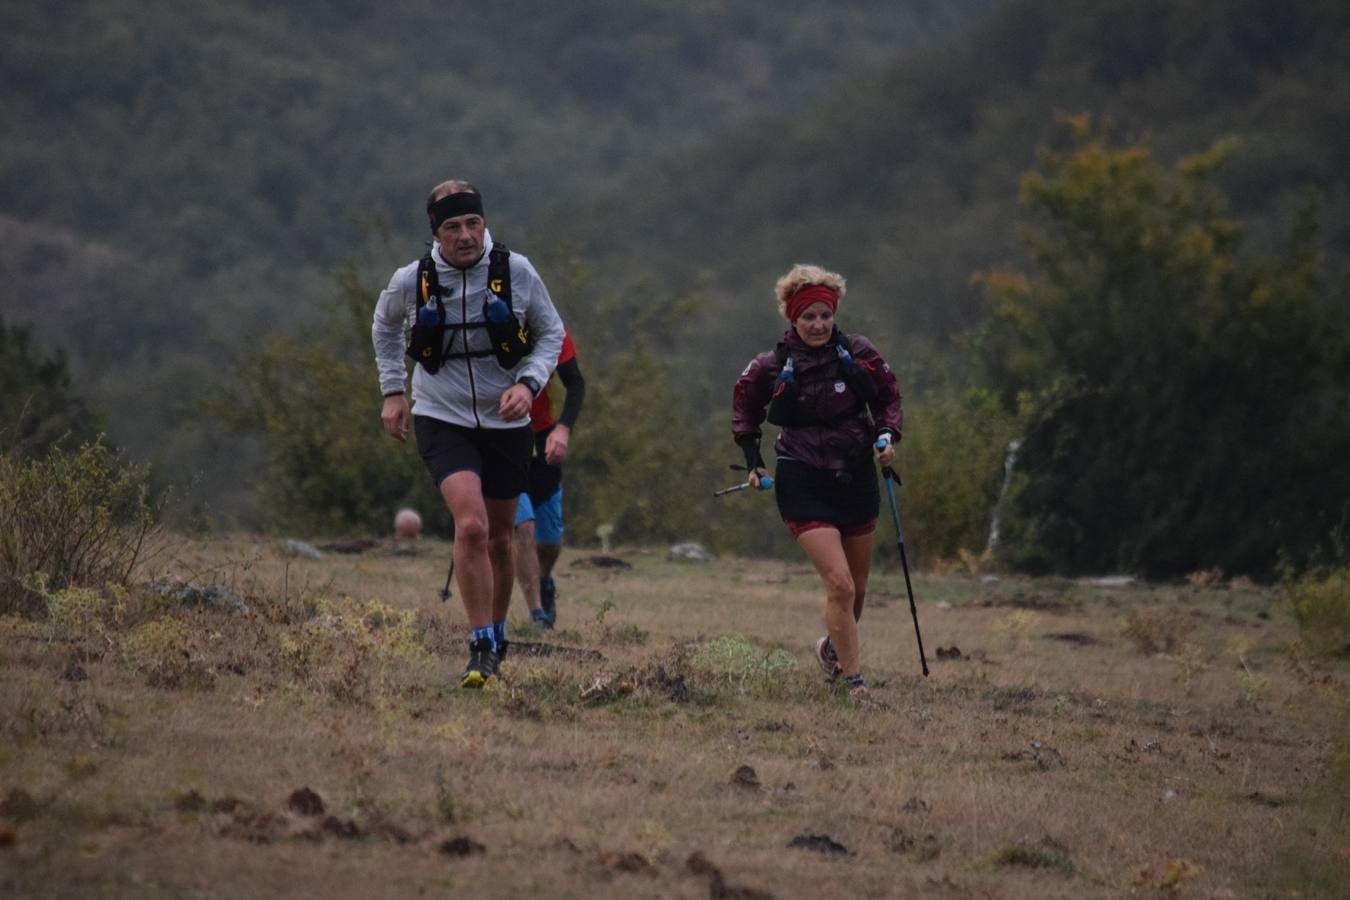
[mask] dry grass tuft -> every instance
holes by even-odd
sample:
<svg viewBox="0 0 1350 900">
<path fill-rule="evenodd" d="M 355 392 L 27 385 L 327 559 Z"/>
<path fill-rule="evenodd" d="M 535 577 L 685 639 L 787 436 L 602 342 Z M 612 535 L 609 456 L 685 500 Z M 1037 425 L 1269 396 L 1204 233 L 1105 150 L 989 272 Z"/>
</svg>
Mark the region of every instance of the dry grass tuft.
<svg viewBox="0 0 1350 900">
<path fill-rule="evenodd" d="M 1180 649 L 1188 635 L 1195 629 L 1195 621 L 1174 609 L 1161 608 L 1157 609 L 1131 611 L 1121 632 L 1140 652 L 1148 654 L 1164 652 L 1171 653 Z"/>
</svg>

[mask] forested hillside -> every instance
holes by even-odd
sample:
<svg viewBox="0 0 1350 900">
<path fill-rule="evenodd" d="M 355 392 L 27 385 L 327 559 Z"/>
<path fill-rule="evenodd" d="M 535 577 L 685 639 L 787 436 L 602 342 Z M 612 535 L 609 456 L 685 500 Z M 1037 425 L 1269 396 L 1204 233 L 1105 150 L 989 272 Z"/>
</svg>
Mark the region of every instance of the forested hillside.
<svg viewBox="0 0 1350 900">
<path fill-rule="evenodd" d="M 970 343 L 989 320 L 989 271 L 1036 263 L 1020 238 L 1026 224 L 1065 212 L 1018 200 L 1025 173 L 1068 151 L 1072 122 L 1087 114 L 1122 159 L 1148 158 L 1156 197 L 1125 197 L 1178 228 L 1174 251 L 1145 261 L 1170 279 L 1190 226 L 1225 238 L 1206 264 L 1241 272 L 1220 291 L 1187 295 L 1207 316 L 1269 288 L 1328 336 L 1313 374 L 1289 376 L 1304 407 L 1339 416 L 1329 392 L 1345 383 L 1338 317 L 1350 234 L 1350 10 L 1331 0 L 1112 0 L 853 3 L 793 11 L 765 2 L 513 4 L 231 3 L 196 9 L 163 3 L 23 4 L 0 13 L 6 140 L 0 149 L 0 312 L 72 361 L 75 390 L 107 414 L 113 438 L 178 475 L 203 472 L 199 494 L 220 507 L 243 497 L 240 481 L 273 486 L 346 462 L 342 483 L 369 488 L 384 448 L 291 433 L 287 422 L 353 430 L 377 403 L 362 319 L 383 278 L 421 249 L 421 197 L 444 174 L 467 174 L 484 190 L 494 233 L 535 260 L 578 338 L 595 388 L 573 466 L 579 523 L 621 520 L 636 536 L 712 528 L 764 550 L 745 504 L 708 511 L 705 491 L 734 456 L 723 425 L 729 385 L 747 358 L 777 337 L 771 284 L 794 261 L 819 261 L 851 280 L 840 324 L 871 335 L 900 371 L 914 418 L 906 459 L 922 473 L 908 486 L 933 553 L 976 548 L 1001 479 L 1002 446 L 1027 423 Z M 1223 139 L 1225 149 L 1205 171 L 1216 193 L 1209 219 L 1192 223 L 1154 201 L 1186 194 L 1168 170 Z M 308 522 L 366 521 L 382 496 L 353 509 L 350 489 L 316 502 Z M 1255 319 L 1234 330 L 1256 350 L 1297 346 L 1305 332 L 1287 328 L 1276 341 Z M 1064 298 L 1067 324 L 1080 321 L 1081 288 L 1032 271 L 1028 283 Z M 1285 485 L 1311 485 L 1340 433 L 1325 435 Z M 1082 196 L 1112 204 L 1135 184 L 1085 183 Z M 256 479 L 251 441 L 221 434 L 219 421 L 266 447 L 267 477 Z M 1130 268 L 1132 282 L 1165 311 L 1168 297 Z M 1230 363 L 1221 344 L 1210 346 L 1220 384 Z M 1022 395 L 1047 403 L 1049 384 L 1030 383 Z M 682 473 L 679 504 L 662 476 Z M 1333 496 L 1316 527 L 1337 521 Z M 1106 248 L 1106 270 L 1129 257 Z M 334 275 L 353 260 L 341 290 Z"/>
<path fill-rule="evenodd" d="M 843 324 L 880 335 L 886 349 L 909 352 L 917 342 L 944 341 L 981 320 L 986 306 L 973 274 L 1018 255 L 1018 176 L 1037 162 L 1037 147 L 1063 140 L 1062 116 L 1081 112 L 1112 121 L 1123 140 L 1147 139 L 1163 160 L 1198 153 L 1223 136 L 1235 139 L 1232 154 L 1215 175 L 1257 241 L 1271 243 L 1309 193 L 1316 196 L 1326 223 L 1326 247 L 1336 267 L 1344 264 L 1350 244 L 1350 7 L 1335 2 L 1101 0 L 1016 0 L 954 39 L 908 54 L 886 70 L 860 74 L 794 115 L 769 119 L 691 154 L 663 158 L 611 191 L 597 219 L 608 224 L 595 249 L 612 248 L 612 269 L 642 258 L 645 304 L 681 291 L 699 290 L 711 300 L 690 359 L 714 362 L 717 379 L 731 379 L 750 350 L 763 345 L 777 328 L 771 293 L 773 278 L 794 260 L 824 260 L 849 275 L 852 288 Z"/>
<path fill-rule="evenodd" d="M 652 155 L 689 152 L 755 116 L 817 100 L 847 72 L 883 64 L 990 6 L 993 0 L 897 3 L 874 0 L 795 11 L 770 2 L 499 3 L 225 2 L 204 5 L 112 0 L 105 2 L 15 3 L 0 11 L 0 118 L 7 136 L 0 149 L 0 308 L 11 323 L 33 322 L 36 340 L 64 349 L 89 400 L 109 412 L 113 436 L 137 452 L 166 462 L 175 477 L 200 469 L 208 495 L 229 494 L 240 474 L 237 445 L 224 452 L 196 405 L 230 374 L 241 349 L 271 330 L 312 324 L 334 292 L 333 271 L 343 259 L 359 257 L 381 273 L 422 248 L 421 201 L 430 184 L 452 173 L 472 176 L 488 196 L 495 225 L 535 255 L 577 230 L 586 201 L 617 173 Z"/>
</svg>

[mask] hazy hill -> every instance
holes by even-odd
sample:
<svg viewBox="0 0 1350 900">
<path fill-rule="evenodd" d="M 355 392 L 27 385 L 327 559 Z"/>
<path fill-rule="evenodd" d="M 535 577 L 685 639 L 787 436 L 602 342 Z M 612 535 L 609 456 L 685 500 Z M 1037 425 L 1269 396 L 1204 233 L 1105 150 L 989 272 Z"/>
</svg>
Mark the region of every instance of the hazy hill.
<svg viewBox="0 0 1350 900">
<path fill-rule="evenodd" d="M 1199 152 L 1224 134 L 1239 139 L 1220 181 L 1259 242 L 1271 240 L 1310 191 L 1322 196 L 1329 254 L 1343 267 L 1350 240 L 1350 8 L 1331 2 L 1296 3 L 1130 0 L 1070 3 L 1017 0 L 949 41 L 909 54 L 885 70 L 860 74 L 800 114 L 769 118 L 691 153 L 663 158 L 612 191 L 591 218 L 607 224 L 593 249 L 622 270 L 623 260 L 641 257 L 645 304 L 682 291 L 704 294 L 706 315 L 687 351 L 688 371 L 703 371 L 727 385 L 751 352 L 770 343 L 778 327 L 771 294 L 773 279 L 793 262 L 813 259 L 838 268 L 851 278 L 844 324 L 879 335 L 891 352 L 947 337 L 981 318 L 983 302 L 971 274 L 1017 254 L 1017 178 L 1036 163 L 1036 146 L 1058 140 L 1057 115 L 1084 112 L 1113 119 L 1125 140 L 1147 136 L 1164 159 Z"/>
<path fill-rule="evenodd" d="M 175 4 L 160 0 L 41 3 L 27 1 L 0 10 L 0 119 L 7 137 L 0 147 L 1 308 L 10 322 L 33 321 L 38 338 L 65 347 L 93 402 L 109 410 L 116 440 L 185 469 L 218 470 L 238 454 L 218 452 L 216 438 L 201 432 L 194 404 L 227 372 L 238 348 L 266 332 L 321 314 L 335 264 L 375 243 L 380 273 L 418 252 L 424 239 L 419 202 L 432 182 L 453 172 L 471 175 L 488 196 L 494 222 L 534 254 L 577 223 L 544 214 L 547 200 L 573 211 L 631 164 L 662 152 L 688 152 L 754 116 L 819 99 L 847 72 L 883 63 L 991 6 L 993 0 L 897 3 L 874 0 L 794 10 L 763 0 L 741 2 L 411 3 L 328 2 Z M 375 240 L 387 228 L 392 239 L 386 248 Z"/>
<path fill-rule="evenodd" d="M 791 262 L 811 258 L 846 272 L 853 286 L 844 324 L 870 333 L 905 365 L 910 391 L 925 383 L 909 352 L 977 322 L 983 306 L 970 274 L 1016 253 L 1017 181 L 1062 112 L 1112 115 L 1127 136 L 1149 135 L 1165 158 L 1198 150 L 1225 133 L 1241 139 L 1223 184 L 1261 236 L 1269 235 L 1306 189 L 1324 196 L 1329 250 L 1341 261 L 1349 244 L 1350 11 L 1330 0 L 1291 3 L 1203 0 L 858 2 L 792 10 L 770 2 L 441 4 L 330 2 L 179 4 L 118 0 L 40 4 L 28 0 L 0 11 L 0 124 L 0 308 L 8 322 L 34 322 L 36 337 L 65 348 L 94 404 L 108 410 L 115 439 L 182 472 L 203 469 L 216 496 L 232 492 L 247 458 L 203 423 L 196 403 L 230 373 L 239 348 L 266 332 L 323 317 L 336 262 L 353 255 L 376 280 L 421 248 L 420 201 L 430 181 L 450 171 L 471 173 L 488 196 L 494 227 L 551 275 L 577 255 L 591 264 L 590 287 L 557 298 L 583 338 L 598 296 L 617 295 L 604 314 L 622 316 L 699 295 L 705 302 L 672 359 L 696 404 L 719 405 L 744 358 L 773 340 L 772 279 Z M 586 346 L 593 359 L 615 348 Z"/>
</svg>

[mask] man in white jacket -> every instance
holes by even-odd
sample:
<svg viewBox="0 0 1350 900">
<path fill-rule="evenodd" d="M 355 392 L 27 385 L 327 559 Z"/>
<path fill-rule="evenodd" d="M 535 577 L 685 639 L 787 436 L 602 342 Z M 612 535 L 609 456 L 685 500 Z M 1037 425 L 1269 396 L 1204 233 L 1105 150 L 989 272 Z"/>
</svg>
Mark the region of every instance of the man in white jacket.
<svg viewBox="0 0 1350 900">
<path fill-rule="evenodd" d="M 428 257 L 398 269 L 376 304 L 372 334 L 383 397 L 383 430 L 404 442 L 412 426 L 419 451 L 455 522 L 454 562 L 457 582 L 471 630 L 469 662 L 461 677 L 461 686 L 476 689 L 495 676 L 506 650 L 505 619 L 512 591 L 512 535 L 517 497 L 527 489 L 532 440 L 529 411 L 535 396 L 547 384 L 562 346 L 564 327 L 538 274 L 526 258 L 495 243 L 487 229 L 481 194 L 468 182 L 453 179 L 436 186 L 428 197 L 427 209 L 434 242 Z M 414 357 L 411 409 L 407 401 L 405 352 Z"/>
</svg>

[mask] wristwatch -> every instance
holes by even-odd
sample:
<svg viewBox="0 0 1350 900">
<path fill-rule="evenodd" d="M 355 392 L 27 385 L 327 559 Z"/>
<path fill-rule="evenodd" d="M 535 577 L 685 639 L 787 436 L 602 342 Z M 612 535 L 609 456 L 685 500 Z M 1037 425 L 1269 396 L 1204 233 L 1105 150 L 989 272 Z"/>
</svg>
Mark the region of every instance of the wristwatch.
<svg viewBox="0 0 1350 900">
<path fill-rule="evenodd" d="M 517 380 L 517 383 L 525 386 L 530 390 L 533 396 L 538 396 L 541 386 L 537 380 L 530 376 L 523 376 Z"/>
</svg>

